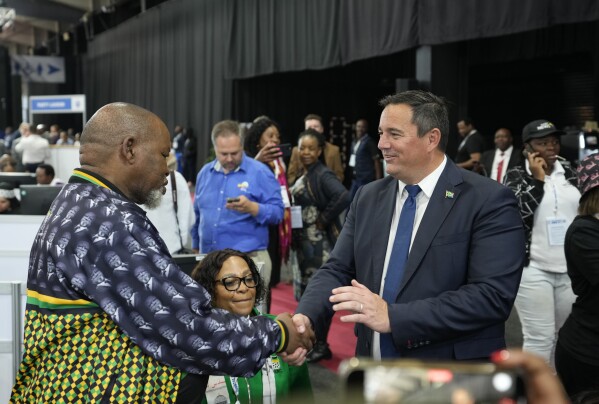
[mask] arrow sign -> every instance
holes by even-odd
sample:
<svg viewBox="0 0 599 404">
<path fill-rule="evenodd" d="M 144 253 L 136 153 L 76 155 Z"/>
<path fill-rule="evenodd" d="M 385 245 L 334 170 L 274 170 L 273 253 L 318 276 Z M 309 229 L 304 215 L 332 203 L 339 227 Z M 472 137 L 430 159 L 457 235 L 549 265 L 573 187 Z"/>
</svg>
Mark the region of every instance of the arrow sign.
<svg viewBox="0 0 599 404">
<path fill-rule="evenodd" d="M 60 57 L 32 56 L 20 55 L 11 55 L 12 75 L 21 75 L 23 81 L 57 83 L 65 83 L 65 77 L 64 58 Z"/>
</svg>

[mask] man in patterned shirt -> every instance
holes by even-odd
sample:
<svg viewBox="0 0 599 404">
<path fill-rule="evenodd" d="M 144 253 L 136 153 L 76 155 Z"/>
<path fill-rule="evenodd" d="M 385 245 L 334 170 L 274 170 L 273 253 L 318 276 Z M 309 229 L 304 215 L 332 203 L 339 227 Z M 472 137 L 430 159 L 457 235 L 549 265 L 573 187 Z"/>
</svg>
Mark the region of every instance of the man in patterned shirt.
<svg viewBox="0 0 599 404">
<path fill-rule="evenodd" d="M 24 353 L 10 402 L 142 402 L 189 403 L 202 401 L 208 374 L 253 375 L 273 352 L 304 353 L 311 348 L 313 336 L 304 337 L 296 333 L 289 314 L 280 315 L 275 321 L 265 317 L 242 318 L 212 307 L 210 294 L 174 265 L 172 270 L 164 271 L 155 265 L 157 253 L 169 264 L 174 264 L 166 246 L 138 204 L 156 206 L 165 190 L 168 173 L 166 158 L 171 150 L 168 129 L 157 116 L 146 110 L 130 104 L 114 103 L 103 107 L 89 120 L 81 136 L 80 167 L 74 171 L 69 183 L 56 198 L 34 241 L 29 266 Z M 157 252 L 135 257 L 127 250 L 131 238 Z M 74 232 L 74 228 L 89 211 L 95 216 L 87 231 Z M 90 246 L 78 266 L 73 263 L 78 244 Z M 110 242 L 93 238 L 101 228 L 110 232 Z M 117 271 L 111 258 L 119 257 L 122 263 Z"/>
</svg>

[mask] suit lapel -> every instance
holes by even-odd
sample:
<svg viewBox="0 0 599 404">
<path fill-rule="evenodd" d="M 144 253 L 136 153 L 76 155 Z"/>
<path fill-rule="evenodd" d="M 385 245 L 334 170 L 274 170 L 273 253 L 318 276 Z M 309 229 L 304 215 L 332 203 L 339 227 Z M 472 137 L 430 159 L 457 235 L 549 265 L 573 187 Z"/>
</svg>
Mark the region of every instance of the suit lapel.
<svg viewBox="0 0 599 404">
<path fill-rule="evenodd" d="M 371 246 L 373 270 L 372 285 L 368 285 L 371 291 L 378 294 L 381 284 L 387 245 L 389 240 L 390 229 L 396 203 L 398 181 L 388 176 L 388 184 L 381 189 L 377 196 L 376 211 L 373 222 L 367 225 L 372 231 Z"/>
<path fill-rule="evenodd" d="M 420 224 L 409 254 L 403 278 L 399 289 L 398 294 L 401 292 L 420 264 L 428 250 L 436 234 L 454 205 L 459 198 L 461 191 L 457 186 L 463 181 L 462 176 L 459 170 L 451 161 L 447 160 L 446 166 L 436 185 Z"/>
</svg>

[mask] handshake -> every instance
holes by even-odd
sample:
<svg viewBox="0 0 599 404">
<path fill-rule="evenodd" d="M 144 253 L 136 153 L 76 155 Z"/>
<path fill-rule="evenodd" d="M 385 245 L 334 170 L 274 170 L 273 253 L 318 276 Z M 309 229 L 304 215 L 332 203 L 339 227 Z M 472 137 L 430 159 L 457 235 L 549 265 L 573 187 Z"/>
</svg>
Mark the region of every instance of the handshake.
<svg viewBox="0 0 599 404">
<path fill-rule="evenodd" d="M 282 313 L 275 318 L 285 325 L 288 331 L 288 343 L 285 351 L 279 354 L 282 359 L 289 364 L 295 366 L 299 366 L 305 361 L 307 353 L 311 350 L 315 341 L 315 335 L 310 322 L 306 316 L 298 314 L 292 317 L 290 313 Z"/>
</svg>

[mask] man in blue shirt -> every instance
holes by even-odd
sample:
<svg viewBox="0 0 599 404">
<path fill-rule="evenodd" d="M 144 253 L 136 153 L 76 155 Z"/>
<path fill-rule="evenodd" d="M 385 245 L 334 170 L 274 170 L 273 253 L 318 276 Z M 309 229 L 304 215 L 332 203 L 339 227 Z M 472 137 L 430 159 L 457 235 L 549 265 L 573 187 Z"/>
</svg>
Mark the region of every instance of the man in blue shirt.
<svg viewBox="0 0 599 404">
<path fill-rule="evenodd" d="M 239 123 L 225 119 L 214 126 L 211 136 L 216 156 L 214 161 L 205 165 L 197 176 L 194 207 L 196 215 L 196 224 L 192 230 L 193 249 L 205 253 L 225 248 L 232 248 L 249 254 L 255 261 L 264 263 L 261 274 L 266 285 L 269 285 L 272 265 L 267 251 L 268 243 L 268 226 L 279 223 L 283 217 L 284 208 L 280 185 L 266 165 L 244 155 Z"/>
</svg>

